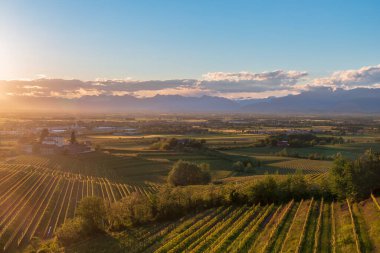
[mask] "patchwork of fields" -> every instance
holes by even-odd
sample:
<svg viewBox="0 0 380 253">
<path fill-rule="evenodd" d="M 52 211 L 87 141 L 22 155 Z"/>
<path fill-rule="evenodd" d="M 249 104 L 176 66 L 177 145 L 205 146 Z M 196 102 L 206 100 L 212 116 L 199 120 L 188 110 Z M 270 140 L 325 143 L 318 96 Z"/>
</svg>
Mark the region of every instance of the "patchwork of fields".
<svg viewBox="0 0 380 253">
<path fill-rule="evenodd" d="M 266 136 L 244 135 L 212 135 L 204 136 L 209 147 L 222 149 L 189 152 L 178 150 L 149 150 L 150 145 L 158 136 L 130 137 L 97 136 L 93 138 L 95 144 L 102 144 L 102 151 L 78 155 L 74 157 L 62 155 L 43 156 L 35 155 L 26 155 L 16 156 L 0 164 L 0 250 L 7 251 L 25 246 L 35 237 L 46 239 L 52 238 L 56 229 L 68 219 L 75 216 L 75 209 L 79 201 L 86 196 L 98 196 L 110 204 L 135 192 L 148 196 L 157 191 L 160 185 L 166 182 L 166 177 L 172 165 L 179 160 L 209 164 L 212 180 L 221 183 L 230 183 L 245 188 L 269 174 L 281 178 L 301 170 L 308 181 L 319 182 L 326 177 L 329 170 L 333 165 L 333 161 L 283 157 L 276 155 L 282 148 L 258 147 L 247 146 L 255 140 Z M 184 217 L 174 222 L 159 222 L 128 229 L 122 232 L 100 235 L 67 248 L 67 252 L 98 252 L 103 250 L 109 252 L 311 252 L 380 252 L 380 197 L 374 197 L 361 203 L 337 202 L 333 203 L 321 200 L 292 201 L 281 205 L 265 205 L 220 207 Z M 355 157 L 367 147 L 378 149 L 380 144 L 373 143 L 352 143 L 296 149 L 302 156 L 317 152 L 327 156 L 340 152 L 349 157 Z M 260 161 L 260 166 L 256 167 L 253 173 L 238 172 L 233 169 L 234 162 L 250 159 Z M 196 138 L 200 136 L 185 136 Z"/>
</svg>

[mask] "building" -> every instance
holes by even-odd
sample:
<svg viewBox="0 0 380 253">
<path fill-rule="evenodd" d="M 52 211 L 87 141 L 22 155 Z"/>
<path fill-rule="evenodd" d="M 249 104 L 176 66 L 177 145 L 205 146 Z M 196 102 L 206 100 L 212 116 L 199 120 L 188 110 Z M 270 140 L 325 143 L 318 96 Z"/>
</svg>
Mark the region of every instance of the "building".
<svg viewBox="0 0 380 253">
<path fill-rule="evenodd" d="M 42 142 L 43 145 L 51 145 L 59 147 L 63 147 L 65 144 L 65 138 L 61 136 L 48 136 L 44 138 Z"/>
<path fill-rule="evenodd" d="M 21 152 L 28 154 L 35 153 L 43 155 L 67 154 L 72 155 L 86 153 L 94 151 L 92 147 L 92 143 L 90 141 L 86 141 L 82 143 L 74 143 L 74 144 L 66 142 L 64 136 L 46 136 L 41 143 L 35 142 L 28 143 L 26 144 L 20 145 Z"/>
</svg>

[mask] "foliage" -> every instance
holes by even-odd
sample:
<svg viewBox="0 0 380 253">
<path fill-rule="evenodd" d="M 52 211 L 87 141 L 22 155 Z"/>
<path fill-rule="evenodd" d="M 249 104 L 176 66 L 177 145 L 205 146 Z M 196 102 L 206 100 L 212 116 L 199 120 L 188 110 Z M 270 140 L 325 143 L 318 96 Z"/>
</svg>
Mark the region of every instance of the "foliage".
<svg viewBox="0 0 380 253">
<path fill-rule="evenodd" d="M 203 140 L 189 139 L 184 139 L 169 138 L 165 139 L 160 139 L 156 142 L 152 144 L 150 148 L 154 150 L 179 150 L 190 149 L 199 150 L 205 148 L 205 146 L 206 140 L 202 139 Z"/>
<path fill-rule="evenodd" d="M 107 218 L 106 207 L 102 199 L 97 197 L 85 197 L 80 201 L 76 210 L 76 215 L 84 220 L 84 221 L 89 228 L 89 229 L 94 230 L 103 230 L 105 226 L 105 223 Z"/>
<path fill-rule="evenodd" d="M 110 224 L 112 229 L 117 230 L 128 226 L 140 224 L 156 220 L 168 220 L 213 207 L 233 205 L 252 204 L 282 203 L 293 199 L 298 200 L 315 196 L 331 199 L 331 193 L 320 186 L 306 180 L 304 175 L 300 174 L 286 176 L 286 178 L 280 179 L 267 175 L 264 179 L 241 186 L 239 184 L 205 185 L 197 185 L 182 187 L 163 186 L 157 193 L 148 196 L 135 194 L 111 205 L 108 216 Z"/>
<path fill-rule="evenodd" d="M 47 137 L 49 134 L 49 130 L 46 128 L 44 128 L 41 132 L 39 142 L 42 143 L 46 136 Z"/>
<path fill-rule="evenodd" d="M 77 143 L 76 135 L 75 131 L 73 131 L 71 132 L 70 143 L 73 144 Z"/>
<path fill-rule="evenodd" d="M 341 137 L 317 137 L 316 135 L 308 133 L 304 133 L 306 134 L 290 134 L 272 135 L 261 141 L 260 145 L 265 146 L 272 146 L 272 147 L 280 145 L 283 142 L 287 143 L 289 147 L 294 147 L 298 148 L 303 147 L 308 147 L 317 145 L 334 144 L 340 144 L 344 143 L 344 139 Z"/>
<path fill-rule="evenodd" d="M 90 228 L 84 219 L 80 217 L 76 217 L 76 218 L 66 220 L 58 229 L 56 232 L 56 235 L 59 241 L 63 243 L 64 245 L 68 245 L 82 239 L 86 236 L 90 234 L 91 232 Z"/>
<path fill-rule="evenodd" d="M 48 241 L 43 241 L 39 238 L 35 237 L 31 239 L 30 244 L 21 252 L 28 253 L 61 253 L 65 252 L 64 248 L 61 247 L 58 242 L 57 239 L 47 240 Z"/>
<path fill-rule="evenodd" d="M 109 214 L 110 227 L 113 229 L 119 229 L 121 228 L 148 222 L 148 221 L 152 220 L 153 216 L 152 211 L 150 200 L 146 196 L 136 192 L 135 192 L 130 195 L 111 205 L 109 210 Z"/>
<path fill-rule="evenodd" d="M 174 164 L 168 176 L 168 181 L 171 185 L 178 186 L 190 185 L 199 184 L 206 184 L 210 182 L 211 178 L 207 165 L 199 165 L 192 163 L 180 160 Z"/>
<path fill-rule="evenodd" d="M 67 245 L 71 244 L 79 240 L 84 237 L 104 230 L 107 217 L 107 210 L 104 204 L 103 200 L 97 197 L 85 197 L 80 201 L 76 210 L 76 218 L 66 220 L 58 229 L 56 232 L 56 235 L 58 239 L 62 244 Z"/>
<path fill-rule="evenodd" d="M 348 198 L 353 199 L 362 199 L 368 197 L 372 191 L 380 187 L 380 154 L 372 151 L 373 150 L 367 150 L 362 156 L 355 160 L 346 159 L 341 156 L 337 157 L 334 163 L 334 165 L 330 173 L 330 183 L 332 192 L 340 199 Z"/>
<path fill-rule="evenodd" d="M 237 172 L 251 173 L 255 172 L 255 168 L 253 168 L 257 165 L 255 163 L 249 160 L 245 160 L 243 161 L 239 161 L 235 162 L 232 166 L 232 169 Z"/>
</svg>

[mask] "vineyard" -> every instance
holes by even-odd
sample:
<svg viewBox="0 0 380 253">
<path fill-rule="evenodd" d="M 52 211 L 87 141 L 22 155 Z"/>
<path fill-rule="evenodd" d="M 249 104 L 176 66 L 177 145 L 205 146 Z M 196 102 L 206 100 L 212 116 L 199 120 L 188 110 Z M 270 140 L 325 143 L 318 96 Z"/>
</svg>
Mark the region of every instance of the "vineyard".
<svg viewBox="0 0 380 253">
<path fill-rule="evenodd" d="M 281 205 L 263 205 L 222 207 L 211 209 L 195 215 L 186 217 L 176 222 L 168 223 L 158 223 L 153 226 L 140 227 L 126 238 L 125 234 L 123 240 L 128 252 L 249 252 L 308 252 L 312 253 L 321 252 L 380 252 L 380 211 L 374 201 L 370 199 L 360 203 L 342 202 L 331 202 L 311 199 L 298 202 L 294 201 Z M 71 248 L 75 252 L 90 252 L 100 245 L 96 243 L 102 238 L 96 238 Z M 69 247 L 67 252 L 71 252 Z"/>
<path fill-rule="evenodd" d="M 107 202 L 114 202 L 136 191 L 141 194 L 148 195 L 157 190 L 157 184 L 147 182 L 143 185 L 130 185 L 112 182 L 108 178 L 102 177 L 84 176 L 79 174 L 62 171 L 49 167 L 42 161 L 37 159 L 34 161 L 28 160 L 28 163 L 20 163 L 20 161 L 9 161 L 0 165 L 0 239 L 1 249 L 5 251 L 11 248 L 24 245 L 36 236 L 43 238 L 48 238 L 52 237 L 57 228 L 67 219 L 74 217 L 76 205 L 83 197 L 90 196 L 97 196 L 102 198 Z"/>
<path fill-rule="evenodd" d="M 290 173 L 299 170 L 303 171 L 305 174 L 318 173 L 323 173 L 328 171 L 328 169 L 332 167 L 332 162 L 330 161 L 310 160 L 304 159 L 294 159 L 290 160 L 278 162 L 277 162 L 269 164 L 269 166 L 276 168 L 285 169 L 289 170 Z"/>
<path fill-rule="evenodd" d="M 246 206 L 224 206 L 207 210 L 196 214 L 188 215 L 176 221 L 157 222 L 137 227 L 111 236 L 118 238 L 122 245 L 117 244 L 112 252 L 118 252 L 121 248 L 130 252 L 269 252 L 355 252 L 359 253 L 380 251 L 380 197 L 373 195 L 368 200 L 359 203 L 343 202 L 331 202 L 320 199 L 308 199 L 281 204 L 275 204 Z M 35 237 L 46 239 L 52 238 L 58 227 L 68 219 L 74 217 L 77 204 L 85 196 L 98 196 L 110 204 L 135 192 L 148 196 L 158 190 L 159 184 L 147 181 L 136 184 L 126 184 L 114 179 L 112 172 L 109 177 L 96 176 L 78 172 L 79 164 L 71 171 L 70 164 L 55 160 L 32 156 L 23 156 L 0 163 L 0 239 L 1 251 L 5 252 L 25 246 Z M 306 164 L 302 165 L 297 159 L 277 164 L 285 170 L 301 165 L 306 173 L 305 179 L 314 182 L 319 182 L 328 175 L 324 166 Z M 67 248 L 67 252 L 95 252 L 107 245 L 106 251 L 113 248 L 109 244 L 97 244 L 105 239 L 94 237 Z M 261 180 L 266 175 L 255 175 L 253 176 L 225 178 L 224 183 L 237 184 L 241 187 L 247 187 L 257 180 Z M 278 174 L 273 177 L 285 178 L 285 175 Z"/>
</svg>

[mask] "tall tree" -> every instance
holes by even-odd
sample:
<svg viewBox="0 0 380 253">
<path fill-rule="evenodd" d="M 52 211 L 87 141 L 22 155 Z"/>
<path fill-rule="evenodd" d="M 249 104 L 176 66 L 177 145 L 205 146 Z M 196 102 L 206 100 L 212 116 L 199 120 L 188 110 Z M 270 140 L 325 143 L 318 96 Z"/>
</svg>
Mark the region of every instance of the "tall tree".
<svg viewBox="0 0 380 253">
<path fill-rule="evenodd" d="M 174 164 L 168 176 L 168 182 L 175 186 L 179 186 L 199 184 L 206 184 L 210 182 L 211 178 L 210 174 L 208 170 L 208 166 L 204 164 L 202 166 L 189 162 L 180 160 Z"/>
<path fill-rule="evenodd" d="M 75 131 L 72 131 L 71 134 L 70 143 L 73 144 L 77 143 L 76 136 L 76 135 Z"/>
<path fill-rule="evenodd" d="M 355 160 L 346 159 L 339 155 L 335 160 L 334 166 L 330 171 L 330 176 L 332 191 L 340 198 L 362 199 L 367 197 L 372 191 L 380 188 L 380 154 L 372 151 L 368 149 L 365 153 Z"/>
<path fill-rule="evenodd" d="M 39 142 L 42 143 L 45 138 L 49 135 L 49 132 L 47 128 L 45 128 L 41 131 L 40 138 Z"/>
</svg>

